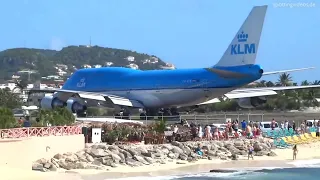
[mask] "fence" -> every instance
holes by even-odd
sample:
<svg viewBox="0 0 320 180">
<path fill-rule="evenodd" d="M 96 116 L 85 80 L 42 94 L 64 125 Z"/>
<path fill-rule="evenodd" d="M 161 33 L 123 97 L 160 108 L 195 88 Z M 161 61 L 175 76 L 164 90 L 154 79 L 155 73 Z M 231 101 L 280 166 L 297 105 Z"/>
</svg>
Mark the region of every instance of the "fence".
<svg viewBox="0 0 320 180">
<path fill-rule="evenodd" d="M 165 119 L 169 123 L 174 123 L 179 122 L 183 119 L 188 121 L 189 123 L 194 122 L 198 124 L 203 124 L 222 123 L 226 122 L 226 119 L 231 119 L 231 121 L 237 119 L 240 121 L 245 120 L 256 121 L 261 122 L 266 121 L 270 121 L 274 119 L 279 122 L 287 120 L 291 121 L 295 121 L 298 126 L 303 120 L 314 119 L 319 119 L 320 113 L 313 113 L 293 112 L 269 112 L 265 113 L 231 113 L 209 114 L 191 114 L 176 116 L 158 116 L 150 117 L 152 116 L 140 118 L 140 116 L 132 116 L 122 117 L 122 119 L 134 120 L 138 120 L 143 122 L 144 124 L 148 124 L 156 122 L 158 120 Z M 121 118 L 119 117 L 107 117 L 110 118 Z M 93 117 L 89 119 L 97 118 L 97 117 Z M 100 118 L 107 118 L 105 117 L 98 117 Z"/>
<path fill-rule="evenodd" d="M 53 136 L 64 136 L 81 134 L 82 132 L 82 130 L 80 126 L 56 126 L 52 127 L 38 127 L 22 128 L 2 129 L 0 129 L 0 134 L 2 139 L 7 138 L 21 138 L 34 137 Z"/>
</svg>

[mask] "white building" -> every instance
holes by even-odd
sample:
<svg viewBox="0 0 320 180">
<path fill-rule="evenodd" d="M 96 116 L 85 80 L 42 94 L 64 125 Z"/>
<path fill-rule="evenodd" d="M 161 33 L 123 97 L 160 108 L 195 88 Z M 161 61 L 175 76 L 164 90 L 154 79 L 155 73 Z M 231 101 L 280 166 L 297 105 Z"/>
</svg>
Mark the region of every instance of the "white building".
<svg viewBox="0 0 320 180">
<path fill-rule="evenodd" d="M 139 66 L 136 64 L 132 63 L 126 66 L 133 69 L 139 69 Z"/>
<path fill-rule="evenodd" d="M 129 62 L 132 62 L 136 59 L 132 56 L 129 56 L 126 58 Z"/>
</svg>

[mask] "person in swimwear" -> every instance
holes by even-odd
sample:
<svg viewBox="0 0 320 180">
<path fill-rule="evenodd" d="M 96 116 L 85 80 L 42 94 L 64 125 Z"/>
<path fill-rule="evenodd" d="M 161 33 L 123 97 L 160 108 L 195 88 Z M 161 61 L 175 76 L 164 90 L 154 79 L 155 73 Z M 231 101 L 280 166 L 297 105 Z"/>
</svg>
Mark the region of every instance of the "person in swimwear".
<svg viewBox="0 0 320 180">
<path fill-rule="evenodd" d="M 201 146 L 199 142 L 197 149 L 196 147 L 195 151 L 198 155 L 203 156 L 204 154 L 201 148 Z"/>
<path fill-rule="evenodd" d="M 253 161 L 253 153 L 254 149 L 252 145 L 250 144 L 248 147 L 248 161 L 250 158 L 251 157 Z"/>
<path fill-rule="evenodd" d="M 294 145 L 293 148 L 293 160 L 296 160 L 296 157 L 298 152 L 297 145 Z"/>
</svg>

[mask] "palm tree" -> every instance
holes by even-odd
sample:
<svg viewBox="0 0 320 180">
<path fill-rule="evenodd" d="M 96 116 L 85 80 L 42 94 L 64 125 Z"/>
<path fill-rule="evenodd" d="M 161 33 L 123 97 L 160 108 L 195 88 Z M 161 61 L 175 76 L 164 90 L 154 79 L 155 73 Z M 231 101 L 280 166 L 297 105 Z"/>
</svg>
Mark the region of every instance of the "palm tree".
<svg viewBox="0 0 320 180">
<path fill-rule="evenodd" d="M 261 81 L 257 83 L 257 87 L 266 87 L 266 85 L 267 81 L 263 80 L 261 80 Z"/>
<path fill-rule="evenodd" d="M 282 73 L 279 77 L 277 84 L 281 86 L 285 86 L 292 85 L 292 78 L 290 74 L 288 73 Z"/>
<path fill-rule="evenodd" d="M 305 80 L 301 82 L 301 86 L 310 85 L 310 83 L 306 80 Z"/>
<path fill-rule="evenodd" d="M 273 82 L 272 81 L 268 81 L 266 84 L 267 87 L 274 87 L 275 86 Z"/>
</svg>

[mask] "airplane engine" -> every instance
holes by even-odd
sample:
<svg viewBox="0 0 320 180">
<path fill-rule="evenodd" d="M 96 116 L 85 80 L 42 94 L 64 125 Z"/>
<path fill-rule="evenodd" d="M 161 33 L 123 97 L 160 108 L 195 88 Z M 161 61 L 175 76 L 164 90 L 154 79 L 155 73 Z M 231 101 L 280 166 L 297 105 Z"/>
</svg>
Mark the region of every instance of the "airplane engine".
<svg viewBox="0 0 320 180">
<path fill-rule="evenodd" d="M 73 113 L 81 113 L 87 110 L 87 106 L 82 104 L 82 103 L 79 102 L 81 101 L 75 98 L 71 98 L 69 99 L 68 99 L 66 103 L 67 103 L 67 109 Z"/>
<path fill-rule="evenodd" d="M 58 107 L 62 107 L 66 104 L 64 102 L 60 100 L 56 97 L 52 96 L 46 96 L 42 98 L 40 104 L 41 104 L 41 108 L 46 109 L 52 109 Z"/>
<path fill-rule="evenodd" d="M 265 103 L 267 102 L 267 101 L 266 97 L 250 97 L 248 98 L 242 98 L 238 100 L 238 105 L 243 108 L 254 108 L 260 106 Z"/>
</svg>

